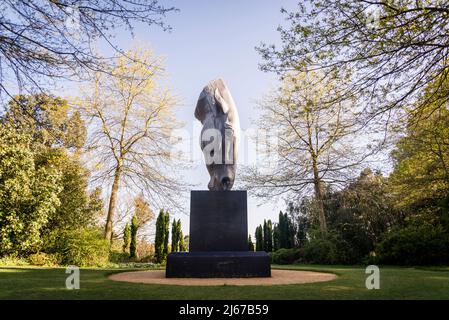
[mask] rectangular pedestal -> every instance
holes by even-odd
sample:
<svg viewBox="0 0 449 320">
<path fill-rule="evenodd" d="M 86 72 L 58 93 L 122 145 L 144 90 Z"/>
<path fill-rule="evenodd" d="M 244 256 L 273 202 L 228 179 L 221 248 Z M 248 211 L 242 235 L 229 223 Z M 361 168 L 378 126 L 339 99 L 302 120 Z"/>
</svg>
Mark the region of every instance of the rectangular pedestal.
<svg viewBox="0 0 449 320">
<path fill-rule="evenodd" d="M 190 224 L 190 229 L 189 252 L 216 251 L 248 251 L 247 218 L 247 191 L 191 191 Z"/>
<path fill-rule="evenodd" d="M 166 277 L 171 278 L 175 277 L 180 278 L 207 278 L 220 277 L 224 278 L 241 277 L 271 277 L 270 260 L 268 254 L 262 251 L 255 252 L 247 251 L 238 251 L 234 252 L 224 251 L 216 251 L 214 252 L 178 252 L 169 254 L 167 259 L 166 272 Z"/>
</svg>

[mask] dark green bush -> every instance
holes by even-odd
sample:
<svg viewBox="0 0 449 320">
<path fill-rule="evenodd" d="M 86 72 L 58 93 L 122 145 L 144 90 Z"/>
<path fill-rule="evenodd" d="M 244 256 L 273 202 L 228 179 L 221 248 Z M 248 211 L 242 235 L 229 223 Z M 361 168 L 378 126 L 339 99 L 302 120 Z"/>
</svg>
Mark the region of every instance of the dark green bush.
<svg viewBox="0 0 449 320">
<path fill-rule="evenodd" d="M 301 249 L 291 248 L 293 249 L 287 249 L 281 248 L 283 249 L 278 249 L 277 251 L 273 252 L 270 253 L 271 261 L 271 263 L 276 264 L 291 264 L 295 262 L 300 261 L 303 255 L 303 253 Z"/>
<path fill-rule="evenodd" d="M 126 263 L 131 261 L 134 259 L 131 259 L 129 254 L 127 252 L 115 251 L 111 251 L 109 255 L 109 262 L 114 263 Z"/>
<path fill-rule="evenodd" d="M 327 264 L 332 264 L 337 263 L 338 259 L 337 247 L 335 243 L 329 239 L 324 237 L 323 237 L 313 239 L 307 243 L 304 247 L 304 261 L 308 263 Z"/>
<path fill-rule="evenodd" d="M 449 264 L 449 234 L 445 232 L 443 228 L 427 225 L 415 225 L 399 229 L 395 229 L 389 232 L 383 240 L 377 247 L 377 252 L 380 263 L 389 264 L 412 265 L 424 265 Z"/>
<path fill-rule="evenodd" d="M 325 233 L 318 231 L 312 231 L 310 239 L 303 248 L 304 250 L 304 258 L 302 262 L 316 264 L 351 264 L 360 263 L 363 258 L 357 248 L 353 244 L 342 238 L 341 234 L 334 230 L 330 230 Z"/>
<path fill-rule="evenodd" d="M 80 267 L 87 266 L 105 266 L 109 261 L 109 243 L 103 236 L 102 232 L 96 229 L 92 229 L 81 229 L 67 232 L 61 237 L 59 252 L 61 252 L 62 258 L 62 264 L 67 265 L 75 265 Z"/>
</svg>

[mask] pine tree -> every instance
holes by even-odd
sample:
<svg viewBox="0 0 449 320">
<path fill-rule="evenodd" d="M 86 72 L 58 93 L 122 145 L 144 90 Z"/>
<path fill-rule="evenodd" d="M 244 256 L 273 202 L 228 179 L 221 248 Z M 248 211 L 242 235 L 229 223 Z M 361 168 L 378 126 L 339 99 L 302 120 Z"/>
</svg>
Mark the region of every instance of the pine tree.
<svg viewBox="0 0 449 320">
<path fill-rule="evenodd" d="M 130 252 L 130 257 L 132 258 L 136 258 L 137 256 L 137 234 L 138 226 L 137 217 L 135 216 L 133 216 L 131 226 L 131 233 Z"/>
<path fill-rule="evenodd" d="M 129 223 L 127 223 L 124 230 L 123 242 L 123 251 L 124 253 L 128 252 L 128 249 L 130 245 L 130 227 Z"/>
<path fill-rule="evenodd" d="M 251 235 L 249 235 L 248 240 L 248 250 L 252 252 L 254 251 L 255 247 L 254 248 L 254 243 L 252 241 Z"/>
</svg>

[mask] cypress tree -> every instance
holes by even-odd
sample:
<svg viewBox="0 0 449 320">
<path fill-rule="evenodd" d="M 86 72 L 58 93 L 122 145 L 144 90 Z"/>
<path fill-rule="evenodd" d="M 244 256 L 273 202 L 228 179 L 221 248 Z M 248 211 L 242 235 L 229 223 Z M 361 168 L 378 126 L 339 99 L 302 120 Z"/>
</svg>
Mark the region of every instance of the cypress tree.
<svg viewBox="0 0 449 320">
<path fill-rule="evenodd" d="M 252 241 L 251 235 L 249 235 L 248 240 L 248 250 L 253 252 L 254 250 L 255 249 L 254 244 Z"/>
<path fill-rule="evenodd" d="M 268 252 L 272 252 L 273 250 L 273 235 L 272 224 L 271 220 L 268 220 L 267 223 L 267 228 L 266 237 L 267 237 L 265 241 L 266 245 L 265 246 L 265 251 Z"/>
<path fill-rule="evenodd" d="M 256 229 L 255 235 L 256 241 L 256 251 L 263 251 L 263 232 L 262 227 L 260 224 Z"/>
<path fill-rule="evenodd" d="M 138 227 L 137 222 L 137 217 L 135 216 L 133 216 L 131 226 L 131 233 L 130 252 L 130 257 L 132 258 L 136 258 L 137 256 L 137 231 Z"/>
<path fill-rule="evenodd" d="M 286 219 L 286 215 L 284 215 L 282 211 L 280 211 L 279 216 L 278 230 L 279 236 L 279 248 L 289 248 L 288 244 L 289 242 L 289 229 L 288 222 Z"/>
<path fill-rule="evenodd" d="M 172 252 L 177 252 L 178 250 L 178 245 L 179 241 L 178 236 L 179 235 L 177 221 L 174 219 L 173 219 L 171 232 L 172 236 L 172 240 L 171 249 Z"/>
<path fill-rule="evenodd" d="M 267 223 L 265 219 L 264 218 L 263 229 L 263 245 L 262 250 L 266 251 L 267 244 L 266 242 L 268 237 L 267 236 Z"/>
<path fill-rule="evenodd" d="M 127 223 L 124 230 L 123 242 L 123 251 L 125 254 L 128 250 L 130 243 L 130 228 L 129 223 Z"/>
<path fill-rule="evenodd" d="M 165 214 L 163 210 L 164 209 L 161 209 L 157 218 L 156 223 L 155 247 L 155 259 L 157 263 L 162 263 L 164 260 L 163 252 L 164 252 L 165 228 Z"/>
<path fill-rule="evenodd" d="M 305 217 L 302 217 L 299 219 L 297 231 L 295 235 L 296 239 L 297 239 L 297 243 L 299 247 L 303 247 L 307 241 L 306 233 L 307 227 L 307 221 Z"/>
<path fill-rule="evenodd" d="M 177 230 L 178 236 L 177 234 L 178 242 L 178 250 L 181 251 L 186 251 L 184 240 L 184 238 L 181 225 L 181 221 L 182 220 L 178 219 L 177 226 Z"/>
<path fill-rule="evenodd" d="M 288 248 L 293 248 L 295 245 L 295 228 L 294 224 L 292 220 L 289 216 L 288 217 L 286 212 L 286 218 L 288 222 L 288 229 L 289 233 L 288 240 Z"/>
<path fill-rule="evenodd" d="M 168 210 L 164 215 L 164 221 L 163 225 L 164 229 L 164 234 L 163 253 L 163 260 L 164 262 L 169 252 L 169 248 L 168 250 L 169 244 L 169 234 L 170 218 Z"/>
<path fill-rule="evenodd" d="M 279 225 L 277 224 L 275 224 L 273 228 L 273 251 L 276 251 L 280 248 L 279 243 Z"/>
</svg>

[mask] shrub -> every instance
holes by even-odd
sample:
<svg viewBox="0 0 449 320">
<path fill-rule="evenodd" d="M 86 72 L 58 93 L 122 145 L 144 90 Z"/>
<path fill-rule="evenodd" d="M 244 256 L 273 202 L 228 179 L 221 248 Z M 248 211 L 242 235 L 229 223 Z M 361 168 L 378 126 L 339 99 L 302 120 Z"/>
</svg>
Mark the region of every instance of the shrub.
<svg viewBox="0 0 449 320">
<path fill-rule="evenodd" d="M 272 263 L 277 264 L 291 264 L 297 261 L 301 260 L 301 259 L 303 255 L 303 251 L 300 249 L 295 248 L 287 249 L 281 248 L 283 249 L 278 249 L 277 251 L 270 253 L 271 261 Z"/>
<path fill-rule="evenodd" d="M 7 255 L 9 256 L 4 256 L 0 258 L 0 266 L 27 266 L 29 265 L 29 261 L 23 258 L 19 257 L 15 255 Z"/>
<path fill-rule="evenodd" d="M 37 252 L 39 253 L 32 254 L 28 256 L 28 261 L 29 259 L 30 264 L 38 266 L 56 266 L 58 265 L 60 260 L 58 256 L 54 254 L 50 254 L 41 252 Z"/>
<path fill-rule="evenodd" d="M 442 227 L 438 227 L 427 225 L 414 225 L 399 229 L 395 229 L 388 233 L 381 243 L 377 247 L 378 258 L 381 263 L 388 264 L 415 265 L 424 265 L 449 264 L 449 234 L 445 232 Z"/>
<path fill-rule="evenodd" d="M 62 252 L 62 263 L 66 265 L 75 265 L 80 267 L 85 266 L 104 266 L 108 264 L 109 254 L 109 242 L 105 239 L 100 231 L 95 229 L 86 228 L 67 232 L 62 236 L 59 252 Z"/>
<path fill-rule="evenodd" d="M 307 263 L 318 264 L 349 264 L 360 263 L 363 258 L 357 248 L 354 247 L 353 243 L 347 241 L 342 238 L 341 234 L 334 230 L 329 230 L 325 233 L 316 230 L 311 232 L 311 239 L 307 242 L 303 248 L 304 250 L 304 257 L 303 261 Z"/>
<path fill-rule="evenodd" d="M 127 263 L 131 261 L 130 256 L 127 252 L 115 251 L 111 251 L 109 255 L 109 262 L 114 263 Z"/>
<path fill-rule="evenodd" d="M 313 239 L 307 243 L 304 247 L 304 258 L 305 262 L 309 263 L 326 264 L 332 264 L 337 263 L 338 259 L 337 248 L 336 243 L 327 238 L 323 237 L 321 238 L 317 238 Z"/>
</svg>

